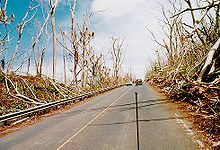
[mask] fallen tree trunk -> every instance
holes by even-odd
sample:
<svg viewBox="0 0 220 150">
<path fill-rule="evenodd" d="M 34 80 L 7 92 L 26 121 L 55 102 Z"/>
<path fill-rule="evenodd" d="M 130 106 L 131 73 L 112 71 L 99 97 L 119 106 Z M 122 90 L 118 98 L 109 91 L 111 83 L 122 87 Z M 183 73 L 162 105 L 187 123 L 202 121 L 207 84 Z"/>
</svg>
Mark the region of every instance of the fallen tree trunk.
<svg viewBox="0 0 220 150">
<path fill-rule="evenodd" d="M 217 77 L 215 73 L 219 68 L 220 70 L 220 65 L 219 67 L 220 61 L 220 37 L 218 40 L 213 46 L 210 50 L 208 54 L 207 53 L 207 57 L 204 65 L 201 71 L 200 76 L 200 80 L 203 81 L 209 82 L 215 80 L 216 76 Z"/>
</svg>

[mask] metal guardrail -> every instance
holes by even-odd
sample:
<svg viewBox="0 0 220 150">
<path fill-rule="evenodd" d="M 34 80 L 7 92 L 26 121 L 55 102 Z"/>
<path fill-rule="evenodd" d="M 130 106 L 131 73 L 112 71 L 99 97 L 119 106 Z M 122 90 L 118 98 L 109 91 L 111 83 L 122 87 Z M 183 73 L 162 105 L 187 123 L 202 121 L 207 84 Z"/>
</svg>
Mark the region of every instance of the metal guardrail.
<svg viewBox="0 0 220 150">
<path fill-rule="evenodd" d="M 103 93 L 110 90 L 117 88 L 124 85 L 122 85 L 118 86 L 108 87 L 106 88 L 94 91 L 87 92 L 82 94 L 78 96 L 70 97 L 72 98 L 63 99 L 48 103 L 42 105 L 27 109 L 13 113 L 5 114 L 7 115 L 0 116 L 0 123 L 14 119 L 24 116 L 41 111 L 48 109 L 55 106 L 61 105 L 66 103 L 75 102 L 77 100 L 82 100 L 86 98 L 91 97 L 97 94 Z"/>
</svg>

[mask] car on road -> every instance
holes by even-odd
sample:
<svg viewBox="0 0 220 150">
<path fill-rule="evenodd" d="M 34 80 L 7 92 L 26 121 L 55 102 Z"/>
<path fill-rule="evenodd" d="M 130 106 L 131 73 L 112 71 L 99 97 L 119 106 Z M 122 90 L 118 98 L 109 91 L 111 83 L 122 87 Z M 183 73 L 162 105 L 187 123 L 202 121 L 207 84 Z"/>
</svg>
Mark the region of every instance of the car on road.
<svg viewBox="0 0 220 150">
<path fill-rule="evenodd" d="M 132 86 L 134 84 L 132 82 L 128 82 L 127 81 L 126 86 Z"/>
<path fill-rule="evenodd" d="M 137 79 L 135 82 L 136 85 L 142 85 L 142 80 L 141 79 Z"/>
</svg>

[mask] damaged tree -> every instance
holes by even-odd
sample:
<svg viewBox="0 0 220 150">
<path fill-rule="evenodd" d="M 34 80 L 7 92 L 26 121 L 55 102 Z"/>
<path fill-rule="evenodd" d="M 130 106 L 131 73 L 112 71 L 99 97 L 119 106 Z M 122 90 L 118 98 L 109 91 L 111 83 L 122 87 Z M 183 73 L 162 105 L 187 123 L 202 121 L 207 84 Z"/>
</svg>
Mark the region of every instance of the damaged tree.
<svg viewBox="0 0 220 150">
<path fill-rule="evenodd" d="M 164 50 L 166 56 L 164 61 L 159 57 L 161 53 L 157 49 L 158 58 L 148 72 L 146 76 L 146 80 L 155 85 L 157 85 L 174 101 L 182 101 L 187 102 L 187 110 L 191 110 L 195 124 L 198 124 L 199 129 L 203 131 L 210 137 L 210 144 L 218 143 L 220 130 L 219 122 L 220 102 L 220 38 L 220 25 L 219 16 L 220 0 L 202 1 L 183 0 L 179 3 L 176 1 L 172 2 L 170 1 L 172 7 L 171 10 L 166 11 L 163 6 L 162 9 L 164 19 L 162 21 L 162 30 L 163 28 L 165 38 L 161 40 L 157 40 L 152 30 L 153 40 L 160 46 L 159 50 Z M 188 19 L 188 16 L 191 16 L 191 23 Z"/>
<path fill-rule="evenodd" d="M 23 18 L 20 24 L 17 25 L 18 35 L 18 37 L 15 49 L 11 58 L 10 59 L 7 69 L 7 71 L 8 73 L 11 69 L 19 50 L 19 45 L 20 47 L 21 40 L 23 33 L 24 28 L 27 27 L 28 23 L 29 25 L 30 23 L 36 14 L 36 9 L 38 8 L 39 4 L 35 6 L 32 6 L 32 2 L 31 2 L 28 9 Z M 35 11 L 34 14 L 29 17 L 29 15 L 33 10 Z"/>
<path fill-rule="evenodd" d="M 115 79 L 117 84 L 121 71 L 122 67 L 123 56 L 124 52 L 122 47 L 124 42 L 124 40 L 121 41 L 120 39 L 112 37 L 112 44 L 111 57 L 113 65 L 113 76 Z"/>
<path fill-rule="evenodd" d="M 73 55 L 74 59 L 73 62 L 74 60 L 73 67 L 73 81 L 77 87 L 78 82 L 77 75 L 77 68 L 79 59 L 78 56 L 79 58 L 78 53 L 78 45 L 76 32 L 75 27 L 75 10 L 77 2 L 77 0 L 74 0 L 73 4 L 72 5 L 69 0 L 69 3 L 71 15 L 71 43 L 73 51 Z"/>
<path fill-rule="evenodd" d="M 58 5 L 58 0 L 54 0 L 54 2 L 51 1 L 53 0 L 50 0 L 50 3 L 52 10 L 50 13 L 51 17 L 51 21 L 53 36 L 53 79 L 57 78 L 56 77 L 56 59 L 57 55 L 56 52 L 57 54 L 56 49 L 57 42 L 56 31 L 55 18 L 54 16 L 56 11 L 57 3 Z"/>
<path fill-rule="evenodd" d="M 214 81 L 220 74 L 220 19 L 220 1 L 214 0 L 205 2 L 209 3 L 204 6 L 199 6 L 195 8 L 193 8 L 191 0 L 184 0 L 188 6 L 189 7 L 185 9 L 174 15 L 173 17 L 176 17 L 188 11 L 190 12 L 192 18 L 193 24 L 193 32 L 197 32 L 196 33 L 199 39 L 204 46 L 204 48 L 209 48 L 212 44 L 213 42 L 213 45 L 209 50 L 208 54 L 205 56 L 206 58 L 205 62 L 202 69 L 199 78 L 200 76 L 201 81 L 205 81 L 207 82 Z M 202 13 L 202 16 L 198 19 L 196 19 L 194 11 L 198 11 L 199 9 Z M 207 17 L 210 22 L 210 27 L 208 30 L 207 26 L 203 25 L 207 22 L 205 22 L 205 17 Z M 213 10 L 212 11 L 211 13 L 215 14 L 215 17 L 210 15 L 209 11 Z"/>
<path fill-rule="evenodd" d="M 201 72 L 200 76 L 202 81 L 214 81 L 220 74 L 220 37 L 217 42 L 214 45 L 209 51 L 209 52 L 206 57 L 207 57 L 203 67 L 201 71 Z"/>
</svg>

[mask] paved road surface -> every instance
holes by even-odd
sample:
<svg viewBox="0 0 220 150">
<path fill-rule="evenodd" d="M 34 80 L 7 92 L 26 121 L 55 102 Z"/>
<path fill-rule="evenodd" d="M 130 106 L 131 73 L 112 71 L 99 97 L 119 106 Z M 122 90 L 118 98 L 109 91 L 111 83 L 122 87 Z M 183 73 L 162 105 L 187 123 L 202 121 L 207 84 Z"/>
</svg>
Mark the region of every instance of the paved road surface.
<svg viewBox="0 0 220 150">
<path fill-rule="evenodd" d="M 48 149 L 57 150 L 55 149 L 74 150 L 133 150 L 137 149 L 136 144 L 136 130 L 135 113 L 134 92 L 138 92 L 139 107 L 140 150 L 190 150 L 197 149 L 197 145 L 193 143 L 186 133 L 177 123 L 173 113 L 167 109 L 167 104 L 168 102 L 159 98 L 149 87 L 143 85 L 141 86 L 129 86 L 120 88 L 104 94 L 97 97 L 92 100 L 44 120 L 40 122 L 20 130 L 0 139 L 0 150 L 11 149 L 21 150 L 30 149 L 37 149 L 41 150 L 45 149 L 50 150 Z"/>
</svg>

